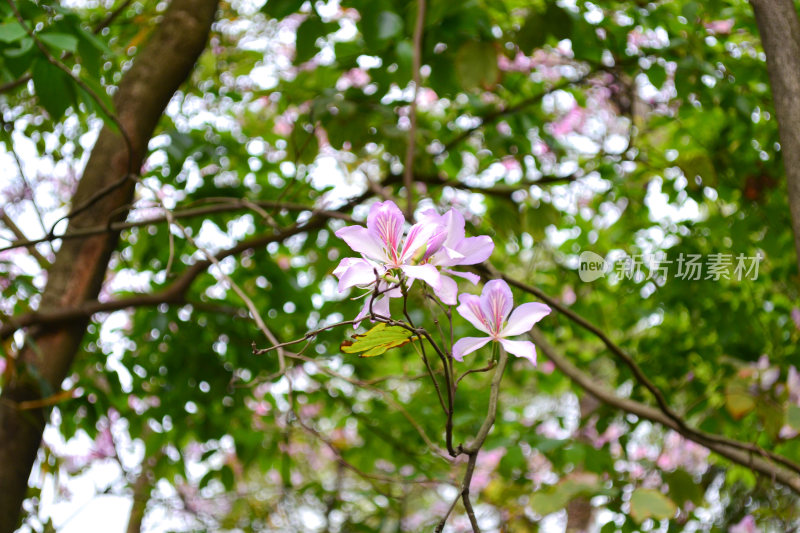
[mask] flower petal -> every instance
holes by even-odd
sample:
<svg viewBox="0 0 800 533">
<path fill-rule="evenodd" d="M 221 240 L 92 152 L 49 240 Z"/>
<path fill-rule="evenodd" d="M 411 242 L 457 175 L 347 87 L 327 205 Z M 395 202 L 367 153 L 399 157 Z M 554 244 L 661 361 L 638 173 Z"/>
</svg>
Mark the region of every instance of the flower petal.
<svg viewBox="0 0 800 533">
<path fill-rule="evenodd" d="M 447 276 L 441 275 L 440 278 L 441 282 L 441 286 L 439 290 L 435 290 L 435 294 L 440 298 L 445 305 L 457 305 L 457 298 L 458 286 L 455 280 Z"/>
<path fill-rule="evenodd" d="M 440 223 L 447 228 L 447 239 L 444 245 L 454 249 L 465 239 L 465 220 L 462 214 L 452 207 L 446 214 L 440 217 Z"/>
<path fill-rule="evenodd" d="M 336 270 L 332 273 L 337 276 L 339 280 L 338 287 L 338 292 L 343 292 L 350 287 L 358 285 L 368 285 L 376 281 L 375 271 L 377 267 L 365 259 L 353 258 L 345 258 L 340 263 Z M 379 274 L 383 268 L 378 269 Z"/>
<path fill-rule="evenodd" d="M 533 325 L 549 314 L 552 308 L 542 303 L 534 302 L 532 303 L 526 303 L 519 306 L 512 312 L 505 326 L 500 333 L 500 336 L 505 337 L 520 335 L 531 330 Z"/>
<path fill-rule="evenodd" d="M 417 251 L 421 249 L 427 251 L 427 246 L 440 247 L 444 237 L 444 230 L 441 226 L 423 223 L 419 223 L 412 226 L 409 231 L 403 244 L 402 250 L 399 255 L 399 262 L 404 263 L 412 260 Z"/>
<path fill-rule="evenodd" d="M 453 358 L 460 362 L 463 361 L 464 356 L 482 347 L 493 339 L 490 337 L 466 337 L 458 340 L 453 346 Z"/>
<path fill-rule="evenodd" d="M 441 276 L 438 270 L 432 265 L 426 264 L 424 265 L 404 265 L 399 268 L 410 278 L 413 279 L 419 279 L 425 282 L 429 285 L 436 291 L 441 288 Z"/>
<path fill-rule="evenodd" d="M 373 236 L 381 242 L 389 250 L 388 254 L 392 255 L 397 253 L 402 238 L 405 219 L 402 213 L 396 204 L 390 200 L 385 202 L 372 204 L 367 220 L 367 228 Z"/>
<path fill-rule="evenodd" d="M 484 333 L 491 334 L 490 327 L 481 307 L 479 297 L 475 295 L 463 293 L 459 297 L 460 304 L 456 310 L 460 315 L 471 323 L 475 327 Z"/>
<path fill-rule="evenodd" d="M 362 254 L 366 257 L 381 262 L 388 262 L 385 245 L 380 241 L 367 229 L 361 226 L 347 226 L 336 231 L 335 235 L 345 241 L 348 246 L 355 251 Z"/>
<path fill-rule="evenodd" d="M 446 270 L 442 271 L 451 275 L 463 278 L 475 285 L 480 281 L 480 276 L 470 272 L 463 272 L 451 270 Z"/>
<path fill-rule="evenodd" d="M 481 263 L 490 257 L 494 248 L 494 244 L 490 236 L 483 236 L 465 238 L 459 242 L 455 249 L 464 256 L 459 262 L 453 264 L 465 265 L 469 265 Z"/>
<path fill-rule="evenodd" d="M 504 347 L 506 351 L 516 356 L 527 359 L 535 366 L 537 366 L 535 345 L 529 341 L 513 341 L 506 339 L 500 339 L 500 343 Z"/>
<path fill-rule="evenodd" d="M 480 299 L 480 303 L 483 313 L 491 327 L 492 332 L 499 332 L 503 324 L 511 311 L 513 304 L 513 296 L 507 283 L 503 280 L 492 280 L 485 284 Z"/>
</svg>

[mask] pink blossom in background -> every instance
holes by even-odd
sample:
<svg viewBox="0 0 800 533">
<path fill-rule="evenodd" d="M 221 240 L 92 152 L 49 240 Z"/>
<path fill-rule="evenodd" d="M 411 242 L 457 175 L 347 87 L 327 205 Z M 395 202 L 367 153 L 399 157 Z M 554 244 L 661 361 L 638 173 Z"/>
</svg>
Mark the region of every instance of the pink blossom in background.
<svg viewBox="0 0 800 533">
<path fill-rule="evenodd" d="M 439 97 L 437 93 L 433 90 L 429 88 L 425 87 L 421 87 L 418 93 L 417 100 L 417 105 L 420 110 L 429 110 L 439 101 Z"/>
<path fill-rule="evenodd" d="M 540 372 L 543 374 L 548 375 L 555 371 L 555 366 L 552 361 L 546 360 L 538 367 Z"/>
<path fill-rule="evenodd" d="M 666 436 L 664 440 L 663 450 L 656 460 L 657 466 L 664 470 L 673 470 L 677 468 L 681 468 L 692 474 L 702 474 L 708 469 L 708 457 L 710 453 L 708 449 L 685 438 L 676 432 L 670 431 Z"/>
<path fill-rule="evenodd" d="M 711 33 L 719 35 L 725 35 L 730 34 L 734 26 L 735 20 L 731 18 L 731 19 L 716 20 L 710 22 L 704 23 L 704 27 Z"/>
<path fill-rule="evenodd" d="M 369 84 L 371 80 L 370 76 L 364 69 L 358 68 L 353 68 L 341 75 L 336 84 L 336 89 L 342 91 L 351 88 L 362 88 Z"/>
<path fill-rule="evenodd" d="M 477 455 L 475 470 L 470 485 L 470 490 L 476 494 L 486 488 L 491 480 L 491 475 L 497 468 L 501 460 L 508 451 L 504 446 L 490 450 L 480 450 Z M 456 459 L 456 463 L 463 463 L 467 461 L 466 455 L 461 455 Z"/>
<path fill-rule="evenodd" d="M 759 382 L 761 389 L 766 391 L 772 388 L 779 378 L 780 374 L 780 369 L 777 367 L 771 367 L 768 356 L 764 353 L 759 359 L 756 365 L 757 371 L 758 369 Z"/>
<path fill-rule="evenodd" d="M 284 114 L 279 116 L 275 118 L 275 123 L 273 127 L 273 131 L 276 135 L 285 136 L 283 137 L 290 135 L 293 129 L 293 122 Z"/>
<path fill-rule="evenodd" d="M 795 307 L 791 310 L 790 314 L 791 318 L 795 325 L 796 329 L 800 330 L 800 308 Z"/>
<path fill-rule="evenodd" d="M 577 133 L 583 125 L 586 119 L 586 111 L 576 104 L 571 109 L 558 120 L 549 124 L 549 129 L 552 134 L 557 137 L 561 137 L 571 133 Z"/>
<path fill-rule="evenodd" d="M 485 284 L 481 297 L 469 294 L 460 294 L 459 299 L 460 304 L 456 311 L 479 330 L 490 335 L 486 337 L 466 337 L 459 340 L 453 345 L 453 357 L 458 361 L 463 361 L 464 356 L 482 347 L 491 341 L 497 341 L 511 354 L 527 359 L 536 366 L 536 354 L 534 344 L 529 341 L 512 341 L 505 338 L 521 335 L 530 331 L 535 324 L 550 313 L 551 309 L 546 305 L 538 302 L 522 304 L 513 311 L 513 296 L 507 283 L 502 280 L 493 280 Z"/>
<path fill-rule="evenodd" d="M 761 533 L 762 530 L 756 525 L 755 519 L 752 515 L 748 514 L 739 522 L 728 529 L 728 533 Z"/>
<path fill-rule="evenodd" d="M 501 53 L 498 57 L 498 67 L 501 71 L 516 72 L 530 72 L 536 64 L 533 59 L 518 51 L 514 58 L 510 59 Z"/>
</svg>

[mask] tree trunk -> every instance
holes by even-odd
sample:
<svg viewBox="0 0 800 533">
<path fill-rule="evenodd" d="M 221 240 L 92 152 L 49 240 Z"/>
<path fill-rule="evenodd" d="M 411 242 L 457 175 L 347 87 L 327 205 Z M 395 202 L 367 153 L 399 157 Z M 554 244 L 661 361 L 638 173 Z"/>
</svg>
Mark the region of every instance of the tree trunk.
<svg viewBox="0 0 800 533">
<path fill-rule="evenodd" d="M 124 177 L 140 168 L 150 138 L 170 98 L 187 77 L 205 46 L 217 6 L 217 0 L 173 0 L 151 38 L 122 79 L 115 97 L 116 115 L 131 142 L 130 154 L 121 135 L 107 126 L 101 131 L 72 202 L 73 210 L 79 211 L 69 221 L 70 231 L 125 218 L 133 197 L 135 182 Z M 0 533 L 10 533 L 16 529 L 31 470 L 50 410 L 42 409 L 21 411 L 16 407 L 19 402 L 39 399 L 44 395 L 60 389 L 82 340 L 89 318 L 58 326 L 41 327 L 28 332 L 28 339 L 17 360 L 15 374 L 3 388 L 0 403 Z M 112 253 L 118 243 L 118 234 L 111 232 L 83 239 L 64 240 L 49 271 L 40 309 L 49 310 L 72 307 L 97 297 Z M 89 204 L 83 211 L 75 209 Z"/>
<path fill-rule="evenodd" d="M 762 43 L 767 59 L 767 66 L 779 128 L 781 150 L 787 181 L 788 197 L 796 252 L 800 269 L 800 101 L 798 97 L 800 93 L 800 24 L 793 0 L 751 0 Z"/>
</svg>

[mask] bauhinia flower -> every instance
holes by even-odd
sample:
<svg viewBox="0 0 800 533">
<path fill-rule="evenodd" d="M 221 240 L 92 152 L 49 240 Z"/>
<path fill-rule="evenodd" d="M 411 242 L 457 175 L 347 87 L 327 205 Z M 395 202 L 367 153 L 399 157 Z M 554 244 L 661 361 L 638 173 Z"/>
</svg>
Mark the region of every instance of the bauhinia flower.
<svg viewBox="0 0 800 533">
<path fill-rule="evenodd" d="M 341 293 L 352 286 L 374 287 L 377 281 L 379 295 L 376 299 L 369 295 L 356 321 L 369 314 L 370 307 L 374 313 L 389 316 L 389 298 L 402 296 L 400 289 L 386 291 L 389 287 L 388 280 L 395 280 L 400 271 L 410 280 L 418 279 L 424 281 L 436 291 L 441 289 L 441 275 L 433 264 L 422 264 L 427 251 L 440 248 L 446 237 L 445 228 L 438 223 L 424 222 L 413 225 L 404 237 L 405 218 L 395 202 L 387 201 L 372 205 L 367 220 L 367 227 L 349 226 L 336 231 L 336 236 L 343 239 L 353 250 L 362 254 L 362 258 L 344 258 L 333 272 L 339 280 L 338 289 Z"/>
<path fill-rule="evenodd" d="M 439 271 L 432 265 L 420 263 L 428 248 L 438 248 L 445 238 L 444 228 L 438 224 L 420 223 L 413 225 L 409 230 L 407 235 L 403 239 L 405 218 L 395 202 L 387 201 L 372 205 L 367 221 L 367 227 L 357 226 L 349 226 L 336 231 L 335 235 L 345 241 L 353 250 L 362 254 L 363 259 L 348 258 L 343 260 L 337 269 L 340 281 L 339 290 L 356 285 L 368 285 L 376 281 L 375 270 L 381 278 L 388 272 L 394 270 L 402 271 L 409 279 L 421 279 L 435 289 L 439 288 L 441 284 Z"/>
<path fill-rule="evenodd" d="M 464 356 L 482 347 L 491 341 L 498 341 L 508 353 L 528 359 L 536 366 L 536 353 L 534 344 L 529 341 L 513 341 L 506 338 L 521 335 L 531 330 L 536 323 L 552 311 L 547 305 L 540 303 L 526 303 L 519 306 L 512 313 L 513 303 L 513 296 L 507 283 L 502 280 L 493 280 L 486 283 L 480 296 L 465 294 L 459 296 L 460 305 L 456 309 L 459 314 L 488 336 L 484 337 L 466 337 L 459 340 L 453 345 L 453 357 L 460 362 Z"/>
<path fill-rule="evenodd" d="M 442 268 L 441 273 L 462 277 L 475 284 L 479 281 L 479 277 L 473 273 L 453 271 L 452 267 L 463 265 L 473 265 L 485 261 L 492 253 L 494 244 L 489 236 L 466 237 L 464 216 L 455 209 L 450 209 L 445 215 L 440 215 L 433 210 L 424 211 L 421 217 L 422 222 L 439 225 L 445 228 L 446 232 L 444 241 L 438 247 L 429 247 L 423 259 L 423 264 L 429 264 Z M 456 305 L 458 288 L 456 281 L 446 275 L 441 275 L 441 287 L 435 292 L 445 305 Z"/>
</svg>

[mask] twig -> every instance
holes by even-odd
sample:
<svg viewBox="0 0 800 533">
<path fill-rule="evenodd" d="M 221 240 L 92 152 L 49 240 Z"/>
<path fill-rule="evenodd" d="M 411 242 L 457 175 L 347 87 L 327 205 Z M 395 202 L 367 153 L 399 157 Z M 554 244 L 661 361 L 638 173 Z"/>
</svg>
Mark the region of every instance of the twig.
<svg viewBox="0 0 800 533">
<path fill-rule="evenodd" d="M 257 205 L 261 207 L 271 207 L 278 206 L 289 211 L 308 211 L 315 215 L 352 221 L 351 217 L 339 211 L 318 209 L 300 204 L 278 204 L 268 201 L 242 201 L 230 198 L 231 202 L 204 207 L 172 212 L 172 218 L 181 219 L 252 208 L 249 204 Z M 52 234 L 39 239 L 35 239 L 16 242 L 12 245 L 0 248 L 0 252 L 21 247 L 26 247 L 48 241 L 82 238 L 103 233 L 117 232 L 128 229 L 164 223 L 168 221 L 167 216 L 161 216 L 139 221 L 123 222 L 111 222 L 101 225 L 68 231 L 67 233 L 59 235 Z"/>
<path fill-rule="evenodd" d="M 6 226 L 17 238 L 17 242 L 25 241 L 27 238 L 20 228 L 15 223 L 8 214 L 4 210 L 0 210 L 0 218 Z M 30 245 L 26 247 L 30 254 L 36 259 L 40 266 L 44 269 L 48 268 L 52 263 L 36 249 L 35 245 Z"/>
</svg>

